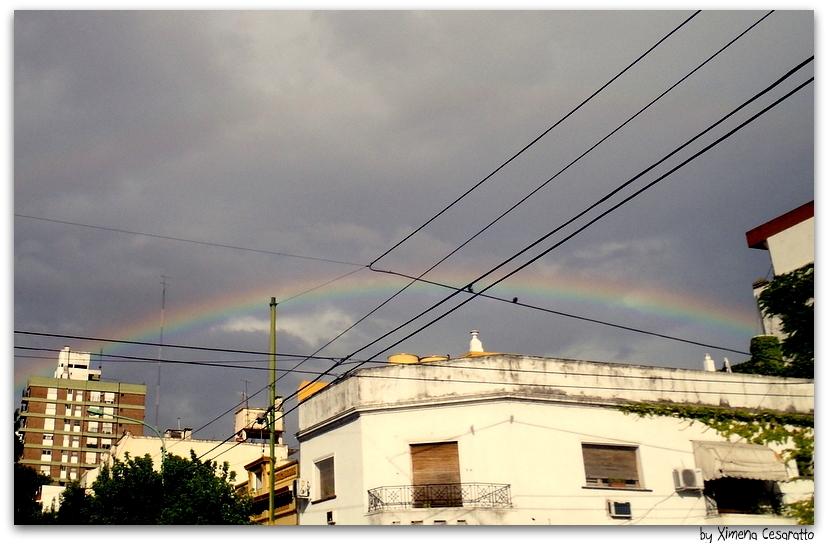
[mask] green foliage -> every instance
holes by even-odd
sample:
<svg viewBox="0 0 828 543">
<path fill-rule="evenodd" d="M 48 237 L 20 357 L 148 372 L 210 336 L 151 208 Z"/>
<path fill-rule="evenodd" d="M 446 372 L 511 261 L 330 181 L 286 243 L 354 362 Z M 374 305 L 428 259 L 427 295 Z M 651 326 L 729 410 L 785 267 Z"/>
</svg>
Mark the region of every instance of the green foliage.
<svg viewBox="0 0 828 543">
<path fill-rule="evenodd" d="M 618 407 L 623 413 L 644 416 L 666 416 L 701 422 L 725 437 L 738 436 L 751 443 L 765 445 L 772 443 L 783 445 L 793 444 L 787 451 L 785 461 L 795 460 L 802 477 L 813 477 L 814 427 L 814 415 L 809 415 L 762 410 L 733 409 L 720 407 L 658 403 L 632 402 Z"/>
<path fill-rule="evenodd" d="M 164 501 L 166 505 L 159 518 L 158 524 L 249 524 L 252 511 L 252 504 L 247 496 L 238 496 L 232 484 L 236 474 L 228 472 L 229 465 L 226 461 L 219 467 L 216 462 L 206 461 L 202 463 L 191 450 L 191 457 L 189 461 L 176 456 L 169 456 L 162 467 L 165 491 Z"/>
<path fill-rule="evenodd" d="M 66 486 L 60 497 L 60 505 L 55 514 L 55 524 L 84 524 L 91 514 L 90 508 L 91 508 L 92 497 L 80 485 L 79 481 L 70 481 Z"/>
<path fill-rule="evenodd" d="M 51 478 L 38 472 L 33 468 L 14 462 L 14 521 L 15 525 L 32 524 L 46 524 L 50 522 L 48 515 L 43 513 L 42 507 L 36 500 L 41 487 L 50 483 Z"/>
<path fill-rule="evenodd" d="M 75 523 L 92 524 L 249 524 L 252 506 L 249 498 L 236 495 L 232 483 L 234 474 L 228 472 L 228 465 L 218 466 L 216 462 L 199 460 L 192 451 L 190 460 L 169 454 L 165 459 L 160 473 L 154 470 L 151 457 L 131 458 L 127 455 L 124 461 L 115 460 L 112 467 L 104 467 L 92 486 L 92 494 L 88 495 L 79 487 L 69 485 L 62 496 L 57 522 L 63 524 Z M 66 505 L 68 509 L 63 515 Z"/>
<path fill-rule="evenodd" d="M 813 496 L 809 499 L 796 502 L 789 504 L 784 507 L 784 514 L 797 519 L 799 525 L 814 525 L 814 498 Z"/>
<path fill-rule="evenodd" d="M 755 374 L 777 376 L 788 376 L 788 370 L 784 359 L 779 339 L 775 336 L 767 335 L 761 335 L 751 339 L 750 347 L 751 359 L 745 362 L 739 364 L 733 365 L 732 370 L 735 373 Z"/>
<path fill-rule="evenodd" d="M 759 306 L 768 315 L 777 316 L 782 324 L 782 329 L 786 336 L 781 345 L 782 352 L 786 358 L 787 376 L 792 377 L 814 378 L 814 264 L 809 264 L 794 271 L 776 276 L 759 297 Z"/>
</svg>

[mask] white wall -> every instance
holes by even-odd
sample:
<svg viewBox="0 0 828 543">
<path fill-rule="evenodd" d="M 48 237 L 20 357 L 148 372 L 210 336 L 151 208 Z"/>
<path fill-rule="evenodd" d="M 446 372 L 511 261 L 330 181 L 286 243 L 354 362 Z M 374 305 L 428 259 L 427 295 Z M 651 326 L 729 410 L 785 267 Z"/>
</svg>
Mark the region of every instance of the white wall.
<svg viewBox="0 0 828 543">
<path fill-rule="evenodd" d="M 503 524 L 522 525 L 545 524 L 630 524 L 628 520 L 611 519 L 606 512 L 606 500 L 631 501 L 635 524 L 705 524 L 708 520 L 701 492 L 674 492 L 672 469 L 695 466 L 691 440 L 724 440 L 702 425 L 664 417 L 642 419 L 603 407 L 569 406 L 509 400 L 468 405 L 377 411 L 302 444 L 303 477 L 313 465 L 306 453 L 320 457 L 331 449 L 337 456 L 337 499 L 310 506 L 302 517 L 301 524 L 324 524 L 324 511 L 335 510 L 338 524 L 389 524 L 395 520 L 405 525 L 416 519 L 430 525 L 435 520 L 446 520 L 450 525 L 461 519 L 470 524 Z M 368 514 L 368 490 L 383 486 L 412 485 L 409 444 L 457 440 L 462 482 L 511 484 L 512 510 L 410 509 Z M 644 491 L 599 489 L 586 489 L 581 446 L 585 442 L 639 446 L 639 459 Z"/>
<path fill-rule="evenodd" d="M 767 242 L 775 275 L 784 274 L 799 268 L 814 261 L 814 218 L 812 217 L 777 234 L 768 238 Z"/>
</svg>

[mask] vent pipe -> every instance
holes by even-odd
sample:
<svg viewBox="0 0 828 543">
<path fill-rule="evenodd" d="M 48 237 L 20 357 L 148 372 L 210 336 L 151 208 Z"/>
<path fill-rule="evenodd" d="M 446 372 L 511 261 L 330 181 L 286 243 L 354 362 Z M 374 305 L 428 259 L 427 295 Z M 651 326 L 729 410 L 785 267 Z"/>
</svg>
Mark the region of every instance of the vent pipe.
<svg viewBox="0 0 828 543">
<path fill-rule="evenodd" d="M 478 334 L 479 334 L 478 330 L 472 330 L 471 333 L 472 338 L 471 338 L 469 350 L 471 352 L 480 352 L 480 353 L 484 352 L 483 348 L 482 343 L 478 338 Z"/>
</svg>

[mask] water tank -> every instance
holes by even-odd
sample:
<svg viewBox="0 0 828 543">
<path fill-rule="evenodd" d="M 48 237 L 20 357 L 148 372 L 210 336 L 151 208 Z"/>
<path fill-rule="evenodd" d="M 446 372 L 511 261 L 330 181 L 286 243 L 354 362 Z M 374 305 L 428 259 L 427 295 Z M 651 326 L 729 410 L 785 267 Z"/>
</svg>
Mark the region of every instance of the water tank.
<svg viewBox="0 0 828 543">
<path fill-rule="evenodd" d="M 417 355 L 402 353 L 391 355 L 387 359 L 390 364 L 414 364 L 418 363 L 420 359 Z"/>
</svg>

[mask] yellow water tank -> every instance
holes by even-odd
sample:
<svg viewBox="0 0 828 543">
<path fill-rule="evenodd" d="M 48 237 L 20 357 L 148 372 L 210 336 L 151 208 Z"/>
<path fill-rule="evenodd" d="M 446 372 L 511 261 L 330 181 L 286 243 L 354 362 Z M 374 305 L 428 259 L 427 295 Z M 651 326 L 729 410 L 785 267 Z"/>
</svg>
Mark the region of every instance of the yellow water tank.
<svg viewBox="0 0 828 543">
<path fill-rule="evenodd" d="M 419 358 L 417 355 L 402 353 L 391 355 L 387 359 L 390 364 L 415 364 L 419 362 Z"/>
<path fill-rule="evenodd" d="M 448 360 L 450 358 L 446 355 L 432 355 L 420 358 L 419 362 L 424 363 L 443 362 Z"/>
</svg>

